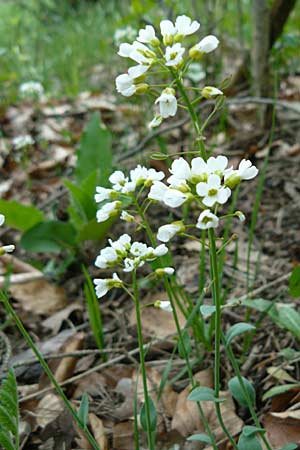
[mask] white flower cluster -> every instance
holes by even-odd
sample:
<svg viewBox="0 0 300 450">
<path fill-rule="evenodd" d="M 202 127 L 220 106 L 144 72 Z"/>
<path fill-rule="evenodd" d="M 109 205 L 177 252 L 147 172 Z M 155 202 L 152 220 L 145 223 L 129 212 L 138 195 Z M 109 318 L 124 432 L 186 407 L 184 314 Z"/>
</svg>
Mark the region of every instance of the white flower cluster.
<svg viewBox="0 0 300 450">
<path fill-rule="evenodd" d="M 131 272 L 142 266 L 147 262 L 153 261 L 157 258 L 163 256 L 168 252 L 168 248 L 163 243 L 155 248 L 147 246 L 147 244 L 140 242 L 131 242 L 131 237 L 127 234 L 122 234 L 119 239 L 115 241 L 109 240 L 110 245 L 102 249 L 96 259 L 95 266 L 101 269 L 105 269 L 117 266 L 121 267 L 124 272 Z M 113 287 L 122 287 L 123 283 L 115 272 L 112 279 L 95 279 L 94 282 L 96 286 L 96 293 L 98 297 L 102 297 Z M 158 271 L 163 271 L 163 273 L 171 275 L 174 271 L 173 267 L 172 268 L 157 269 L 158 275 L 162 274 Z"/>
<path fill-rule="evenodd" d="M 15 246 L 13 245 L 5 245 L 0 247 L 0 256 L 6 254 L 6 253 L 10 253 L 14 251 L 15 250 Z M 0 214 L 0 226 L 2 226 L 4 224 L 5 220 L 5 216 L 2 214 Z"/>
<path fill-rule="evenodd" d="M 121 206 L 121 203 L 119 199 L 127 195 L 133 194 L 137 187 L 141 188 L 144 186 L 150 187 L 155 181 L 159 181 L 164 178 L 164 174 L 161 170 L 159 172 L 152 168 L 148 169 L 144 166 L 138 165 L 135 169 L 131 170 L 128 178 L 122 171 L 116 171 L 108 178 L 113 188 L 106 188 L 99 186 L 96 189 L 95 200 L 98 204 L 108 200 L 113 200 L 103 205 L 97 212 L 97 222 L 103 222 L 107 220 L 111 217 L 117 214 Z M 130 216 L 124 212 L 121 218 L 130 221 Z"/>
<path fill-rule="evenodd" d="M 118 92 L 127 97 L 137 94 L 141 94 L 151 89 L 151 84 L 146 83 L 146 76 L 152 74 L 151 69 L 155 66 L 159 66 L 160 71 L 171 72 L 174 78 L 174 72 L 183 75 L 190 62 L 201 59 L 203 55 L 211 52 L 218 47 L 219 41 L 215 36 L 211 35 L 205 37 L 186 52 L 186 48 L 182 46 L 182 42 L 186 36 L 193 35 L 200 27 L 200 23 L 196 21 L 192 21 L 188 16 L 183 15 L 177 17 L 174 24 L 169 20 L 161 20 L 160 25 L 161 38 L 157 37 L 155 30 L 151 24 L 139 30 L 137 39 L 131 44 L 127 43 L 122 43 L 119 48 L 118 54 L 122 57 L 127 58 L 137 63 L 128 69 L 127 73 L 119 75 L 116 79 L 116 88 Z M 159 114 L 149 123 L 149 128 L 158 127 L 164 118 L 171 117 L 175 115 L 177 111 L 177 102 L 176 93 L 174 87 L 166 85 L 160 96 L 155 100 L 155 104 L 159 104 Z M 205 98 L 212 98 L 224 94 L 219 89 L 209 86 L 207 86 L 202 89 L 201 95 Z"/>
<path fill-rule="evenodd" d="M 41 83 L 34 81 L 28 81 L 30 82 L 25 82 L 20 85 L 19 90 L 20 97 L 26 99 L 38 99 L 42 97 L 44 92 L 44 89 Z"/>
<path fill-rule="evenodd" d="M 122 28 L 120 28 L 115 31 L 113 39 L 114 39 L 114 43 L 119 46 L 124 39 L 133 40 L 135 39 L 137 34 L 136 30 L 129 25 L 126 26 Z"/>
<path fill-rule="evenodd" d="M 34 139 L 30 136 L 32 135 L 23 135 L 15 137 L 12 141 L 13 147 L 17 150 L 27 147 L 32 146 L 34 143 Z"/>
<path fill-rule="evenodd" d="M 217 213 L 218 206 L 225 204 L 231 195 L 231 189 L 235 188 L 242 180 L 249 180 L 257 176 L 258 170 L 250 161 L 246 160 L 241 161 L 237 170 L 228 167 L 228 161 L 227 157 L 221 155 L 216 157 L 210 157 L 206 162 L 200 157 L 193 158 L 190 165 L 185 159 L 181 158 L 174 161 L 170 170 L 171 175 L 167 180 L 168 186 L 160 181 L 155 181 L 151 187 L 148 198 L 155 201 L 159 201 L 169 207 L 175 208 L 180 206 L 187 202 L 195 200 L 202 209 L 197 222 L 196 227 L 200 229 L 216 228 L 220 222 Z M 163 242 L 167 242 L 177 234 L 184 231 L 185 227 L 182 221 L 178 221 L 171 224 L 164 225 L 159 228 L 157 238 Z M 245 216 L 238 210 L 235 215 L 243 221 Z"/>
</svg>

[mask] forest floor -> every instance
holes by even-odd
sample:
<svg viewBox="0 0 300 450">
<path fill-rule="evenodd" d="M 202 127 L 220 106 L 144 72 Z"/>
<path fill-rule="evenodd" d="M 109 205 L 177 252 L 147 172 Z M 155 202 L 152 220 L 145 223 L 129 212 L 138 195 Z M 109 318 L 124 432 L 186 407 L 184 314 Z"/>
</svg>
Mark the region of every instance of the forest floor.
<svg viewBox="0 0 300 450">
<path fill-rule="evenodd" d="M 250 322 L 259 321 L 251 347 L 246 356 L 242 356 L 243 339 L 235 340 L 233 346 L 236 355 L 240 355 L 242 375 L 253 383 L 257 394 L 256 409 L 275 450 L 291 442 L 300 443 L 300 386 L 266 400 L 262 400 L 264 393 L 274 386 L 299 382 L 300 356 L 297 337 L 287 329 L 278 325 L 262 307 L 263 300 L 296 308 L 296 301 L 288 295 L 288 281 L 291 270 L 300 260 L 300 189 L 299 180 L 300 158 L 300 76 L 293 76 L 283 81 L 280 88 L 273 139 L 269 146 L 270 130 L 260 131 L 256 120 L 257 105 L 251 102 L 239 103 L 241 97 L 228 99 L 225 130 L 208 132 L 208 143 L 214 146 L 214 154 L 225 154 L 234 166 L 245 156 L 266 172 L 249 263 L 247 259 L 250 220 L 260 178 L 241 188 L 236 208 L 246 213 L 246 223 L 233 222 L 233 231 L 240 238 L 227 248 L 224 270 L 224 285 L 228 287 L 227 297 L 237 299 L 244 296 L 250 279 L 252 303 Z M 84 278 L 80 263 L 85 264 L 92 278 L 98 275 L 93 263 L 103 243 L 85 242 L 80 255 L 63 274 L 53 279 L 49 261 L 57 265 L 64 260 L 65 254 L 30 254 L 18 246 L 21 233 L 7 228 L 1 228 L 1 242 L 16 244 L 14 256 L 3 256 L 1 281 L 9 264 L 12 268 L 10 293 L 13 306 L 49 363 L 55 375 L 74 405 L 79 405 L 83 392 L 89 395 L 89 426 L 101 449 L 131 450 L 135 448 L 133 437 L 133 404 L 134 388 L 138 375 L 138 348 L 132 302 L 124 294 L 114 290 L 100 302 L 106 346 L 102 352 L 96 346 L 90 325 L 83 289 Z M 0 139 L 1 198 L 36 206 L 50 217 L 54 211 L 57 218 L 66 221 L 69 200 L 63 179 L 70 178 L 76 163 L 75 147 L 92 112 L 99 111 L 103 121 L 114 134 L 115 166 L 122 155 L 121 167 L 126 170 L 147 159 L 149 152 L 160 151 L 159 139 L 166 139 L 174 153 L 189 145 L 190 124 L 186 123 L 166 132 L 161 130 L 141 148 L 141 134 L 147 135 L 141 124 L 142 106 L 118 105 L 112 94 L 91 95 L 84 93 L 72 100 L 42 101 L 36 109 L 31 103 L 19 103 L 2 110 L 0 117 L 4 137 Z M 147 374 L 151 392 L 159 413 L 157 432 L 157 449 L 201 449 L 201 443 L 187 441 L 186 437 L 203 430 L 203 425 L 195 410 L 195 404 L 187 400 L 190 387 L 185 369 L 185 362 L 174 350 L 176 332 L 170 313 L 149 307 L 142 310 L 143 332 L 149 346 L 147 352 Z M 88 443 L 75 427 L 64 407 L 14 326 L 1 310 L 2 332 L 7 337 L 5 351 L 9 353 L 9 364 L 15 367 L 20 398 L 22 448 L 26 450 L 89 449 Z M 172 244 L 179 281 L 193 295 L 197 295 L 198 283 L 199 245 L 175 240 Z M 228 401 L 222 407 L 227 426 L 237 440 L 243 424 L 251 424 L 249 412 L 230 399 L 227 383 L 234 373 L 222 352 L 222 386 Z M 213 355 L 199 346 L 193 348 L 191 358 L 196 379 L 206 386 L 213 387 Z M 212 404 L 206 403 L 205 412 L 222 450 L 231 448 L 218 424 Z M 245 321 L 245 305 L 224 309 L 223 324 L 225 330 L 235 323 Z M 31 134 L 37 141 L 26 158 L 12 146 L 13 137 Z M 164 369 L 171 359 L 172 363 L 168 375 L 168 381 L 159 399 L 157 393 Z M 115 237 L 128 230 L 128 224 L 115 223 L 107 237 Z M 145 291 L 143 303 L 158 296 L 161 292 Z M 165 162 L 152 160 L 153 167 L 165 170 Z M 143 396 L 139 378 L 137 391 L 140 403 Z M 38 271 L 48 263 L 48 275 Z M 22 282 L 14 282 L 14 274 L 21 274 Z M 210 303 L 209 294 L 204 302 Z"/>
</svg>

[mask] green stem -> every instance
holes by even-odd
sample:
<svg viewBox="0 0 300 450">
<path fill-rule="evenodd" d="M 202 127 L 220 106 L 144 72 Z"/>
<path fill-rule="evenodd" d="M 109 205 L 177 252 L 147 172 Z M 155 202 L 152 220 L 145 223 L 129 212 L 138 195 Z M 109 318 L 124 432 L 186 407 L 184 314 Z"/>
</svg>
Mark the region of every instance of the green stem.
<svg viewBox="0 0 300 450">
<path fill-rule="evenodd" d="M 132 273 L 133 292 L 135 304 L 137 332 L 138 332 L 138 340 L 140 359 L 141 369 L 143 384 L 144 395 L 146 416 L 147 430 L 149 450 L 155 450 L 154 434 L 151 430 L 151 422 L 150 405 L 148 391 L 147 382 L 147 378 L 145 364 L 145 357 L 143 343 L 143 339 L 141 319 L 140 310 L 140 305 L 138 291 L 137 279 L 136 274 L 136 269 Z"/>
<path fill-rule="evenodd" d="M 235 373 L 241 387 L 243 391 L 243 393 L 247 402 L 249 410 L 256 427 L 261 429 L 261 425 L 258 418 L 252 403 L 251 398 L 250 398 L 241 374 L 239 367 L 230 345 L 226 345 L 226 340 L 224 335 L 222 332 L 222 339 L 227 354 Z M 264 434 L 261 434 L 261 437 L 268 450 L 273 450 Z"/>
<path fill-rule="evenodd" d="M 17 315 L 11 305 L 5 292 L 1 291 L 1 298 L 8 313 L 12 317 L 16 324 L 19 330 L 36 356 L 45 372 L 54 386 L 59 396 L 60 396 L 69 412 L 81 430 L 85 435 L 94 450 L 101 450 L 94 438 L 85 425 L 80 419 L 77 414 L 64 392 L 55 378 L 49 367 L 36 346 Z"/>
<path fill-rule="evenodd" d="M 210 228 L 208 231 L 210 247 L 210 252 L 211 270 L 214 304 L 216 309 L 215 312 L 215 352 L 214 375 L 214 380 L 215 396 L 218 400 L 220 397 L 220 354 L 221 332 L 221 302 L 220 289 L 218 267 L 217 254 L 214 229 Z M 221 426 L 227 437 L 234 449 L 238 450 L 238 448 L 230 433 L 227 429 L 222 417 L 221 411 L 219 403 L 215 403 L 216 411 L 219 422 Z"/>
<path fill-rule="evenodd" d="M 190 381 L 193 389 L 196 385 L 194 379 L 193 374 L 190 363 L 188 354 L 186 350 L 182 334 L 182 331 L 179 322 L 178 317 L 173 299 L 172 293 L 168 279 L 166 278 L 165 284 L 168 296 L 170 302 L 172 307 L 173 315 L 179 340 L 180 340 L 184 358 L 186 362 L 187 370 Z M 216 442 L 211 430 L 207 419 L 201 406 L 200 402 L 197 402 L 197 405 L 201 419 L 205 427 L 205 429 L 211 440 L 212 445 L 215 450 L 218 450 Z"/>
</svg>

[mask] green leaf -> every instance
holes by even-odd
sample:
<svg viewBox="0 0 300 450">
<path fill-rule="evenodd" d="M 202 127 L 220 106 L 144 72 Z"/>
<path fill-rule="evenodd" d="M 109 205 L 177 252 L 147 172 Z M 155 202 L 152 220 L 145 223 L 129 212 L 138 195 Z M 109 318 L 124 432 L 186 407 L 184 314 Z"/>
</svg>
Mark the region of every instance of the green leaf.
<svg viewBox="0 0 300 450">
<path fill-rule="evenodd" d="M 201 305 L 200 308 L 200 313 L 204 316 L 210 316 L 215 313 L 216 309 L 217 308 L 213 305 Z"/>
<path fill-rule="evenodd" d="M 225 400 L 223 399 L 217 398 L 216 399 L 214 390 L 208 387 L 203 386 L 199 386 L 192 390 L 188 397 L 188 400 L 193 401 L 199 402 L 200 401 L 209 401 L 217 403 L 223 402 Z"/>
<path fill-rule="evenodd" d="M 242 377 L 244 387 L 248 395 L 247 396 L 239 381 L 238 377 L 234 377 L 228 382 L 229 389 L 232 395 L 235 399 L 241 406 L 248 407 L 248 401 L 247 397 L 249 397 L 249 402 L 250 400 L 253 406 L 255 404 L 256 396 L 255 390 L 253 386 L 246 378 Z"/>
<path fill-rule="evenodd" d="M 77 152 L 77 163 L 75 173 L 78 184 L 82 182 L 94 172 L 95 168 L 99 170 L 99 174 L 96 181 L 102 186 L 106 186 L 112 170 L 112 149 L 111 151 L 112 138 L 111 134 L 101 122 L 99 113 L 95 112 L 88 123 L 82 135 L 79 148 Z"/>
<path fill-rule="evenodd" d="M 295 298 L 300 297 L 300 266 L 298 265 L 293 268 L 291 275 L 289 279 L 289 294 L 293 297 Z"/>
<path fill-rule="evenodd" d="M 226 345 L 229 345 L 233 339 L 237 336 L 242 334 L 248 331 L 256 329 L 254 328 L 256 327 L 252 325 L 247 323 L 241 322 L 239 323 L 237 323 L 230 328 L 227 332 L 225 337 L 226 341 Z"/>
<path fill-rule="evenodd" d="M 9 433 L 3 430 L 0 430 L 0 444 L 3 448 L 5 450 L 17 450 L 15 446 Z"/>
<path fill-rule="evenodd" d="M 281 448 L 280 450 L 295 450 L 299 447 L 297 446 L 299 445 L 291 443 L 289 444 L 288 444 Z"/>
<path fill-rule="evenodd" d="M 204 442 L 208 444 L 212 444 L 211 438 L 206 434 L 202 433 L 198 434 L 196 434 L 191 436 L 186 439 L 189 441 L 197 441 Z"/>
<path fill-rule="evenodd" d="M 16 201 L 7 201 L 0 198 L 0 209 L 1 213 L 5 215 L 5 224 L 10 227 L 14 228 L 21 231 L 25 231 L 29 229 L 38 223 L 42 222 L 45 218 L 42 212 L 38 209 L 33 206 L 24 205 Z"/>
<path fill-rule="evenodd" d="M 26 250 L 33 252 L 59 252 L 64 248 L 74 248 L 76 245 L 76 229 L 70 224 L 71 223 L 53 220 L 38 224 L 33 227 L 24 233 L 20 241 L 20 245 Z"/>
<path fill-rule="evenodd" d="M 293 308 L 289 306 L 285 305 L 279 305 L 281 306 L 277 306 L 278 314 L 279 315 L 278 320 L 280 325 L 290 331 L 296 338 L 300 338 L 300 314 Z"/>
<path fill-rule="evenodd" d="M 85 296 L 88 306 L 89 318 L 91 326 L 94 336 L 96 342 L 99 349 L 104 349 L 104 337 L 102 321 L 101 312 L 98 301 L 92 281 L 92 280 L 85 266 L 82 266 L 82 268 L 86 281 L 84 285 L 84 292 Z"/>
<path fill-rule="evenodd" d="M 164 160 L 168 159 L 169 156 L 163 153 L 157 152 L 155 152 L 150 155 L 150 157 L 151 159 L 156 160 Z"/>
<path fill-rule="evenodd" d="M 78 238 L 79 241 L 88 240 L 95 240 L 101 242 L 106 236 L 116 219 L 117 218 L 113 217 L 108 220 L 107 221 L 98 223 L 96 219 L 97 218 L 95 218 L 91 220 L 87 223 L 82 225 L 82 226 L 79 231 Z"/>
<path fill-rule="evenodd" d="M 151 398 L 151 397 L 148 396 L 149 405 L 150 411 L 150 431 L 152 431 L 152 432 L 156 430 L 157 420 L 157 414 L 155 406 Z M 142 428 L 146 433 L 148 429 L 147 422 L 146 409 L 145 402 L 142 406 L 140 413 L 140 421 Z"/>
<path fill-rule="evenodd" d="M 88 194 L 82 189 L 73 183 L 65 179 L 64 184 L 68 189 L 71 195 L 72 202 L 78 213 L 85 222 L 92 219 L 95 217 L 97 209 L 92 196 Z"/>
<path fill-rule="evenodd" d="M 259 440 L 256 436 L 256 434 L 260 429 L 256 429 L 256 427 L 246 427 L 248 426 L 244 427 L 239 439 L 238 444 L 238 449 L 241 450 L 262 450 L 262 447 Z M 253 429 L 250 433 L 250 428 Z"/>
<path fill-rule="evenodd" d="M 276 386 L 272 388 L 265 393 L 262 398 L 262 400 L 266 400 L 274 396 L 279 395 L 283 393 L 287 392 L 292 389 L 296 388 L 300 388 L 300 384 L 298 383 L 290 383 L 292 384 L 287 384 L 279 386 Z"/>
<path fill-rule="evenodd" d="M 184 329 L 182 333 L 182 342 L 180 339 L 178 342 L 178 351 L 181 358 L 185 358 L 185 355 L 189 355 L 190 354 L 192 350 L 192 346 L 191 339 L 189 333 L 187 329 Z"/>
<path fill-rule="evenodd" d="M 79 408 L 77 414 L 81 422 L 84 426 L 86 429 L 87 425 L 88 416 L 89 408 L 89 401 L 88 396 L 85 391 L 82 396 L 82 397 Z"/>
<path fill-rule="evenodd" d="M 169 373 L 172 367 L 173 360 L 174 359 L 170 358 L 167 363 L 165 368 L 162 374 L 160 383 L 157 394 L 157 400 L 159 401 L 162 394 L 165 386 L 167 382 Z"/>
</svg>

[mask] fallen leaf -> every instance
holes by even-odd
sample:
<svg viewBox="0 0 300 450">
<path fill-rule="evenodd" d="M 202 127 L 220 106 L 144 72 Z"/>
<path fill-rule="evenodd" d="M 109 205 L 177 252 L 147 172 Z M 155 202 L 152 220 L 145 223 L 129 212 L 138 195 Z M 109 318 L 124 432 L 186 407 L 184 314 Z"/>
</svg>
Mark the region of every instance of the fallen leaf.
<svg viewBox="0 0 300 450">
<path fill-rule="evenodd" d="M 105 432 L 102 420 L 94 414 L 91 412 L 88 416 L 91 429 L 93 435 L 101 450 L 107 450 L 108 448 L 108 443 L 106 435 L 105 437 Z"/>
<path fill-rule="evenodd" d="M 67 299 L 65 291 L 63 288 L 50 283 L 46 279 L 41 279 L 22 284 L 10 286 L 10 293 L 20 304 L 25 311 L 29 311 L 38 315 L 48 315 L 64 308 L 67 303 Z"/>
<path fill-rule="evenodd" d="M 35 413 L 37 425 L 43 428 L 47 425 L 55 420 L 63 410 L 64 406 L 63 402 L 59 396 L 53 393 L 48 393 L 40 400 L 36 408 Z"/>
<path fill-rule="evenodd" d="M 281 413 L 268 413 L 264 419 L 264 426 L 266 430 L 266 436 L 274 449 L 275 450 L 280 449 L 281 447 L 290 443 L 300 444 L 300 411 L 288 411 Z"/>
<path fill-rule="evenodd" d="M 74 311 L 83 310 L 83 307 L 81 303 L 77 302 L 72 302 L 71 304 L 42 321 L 42 326 L 45 328 L 50 330 L 55 334 L 58 332 L 61 327 L 62 324 Z"/>
<path fill-rule="evenodd" d="M 136 448 L 133 436 L 134 436 L 134 431 L 133 422 L 131 421 L 127 421 L 125 422 L 121 422 L 113 426 L 113 449 L 118 450 L 133 450 Z"/>
<path fill-rule="evenodd" d="M 267 368 L 267 372 L 273 377 L 278 380 L 285 381 L 289 381 L 293 383 L 294 383 L 298 382 L 284 370 L 274 366 L 270 366 L 272 367 Z"/>
</svg>

